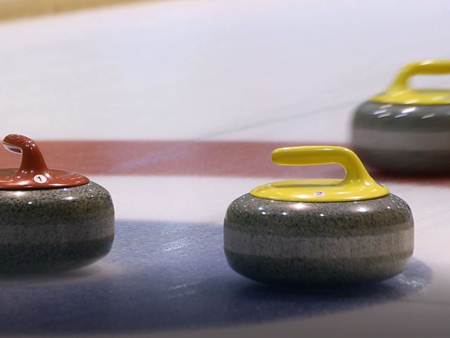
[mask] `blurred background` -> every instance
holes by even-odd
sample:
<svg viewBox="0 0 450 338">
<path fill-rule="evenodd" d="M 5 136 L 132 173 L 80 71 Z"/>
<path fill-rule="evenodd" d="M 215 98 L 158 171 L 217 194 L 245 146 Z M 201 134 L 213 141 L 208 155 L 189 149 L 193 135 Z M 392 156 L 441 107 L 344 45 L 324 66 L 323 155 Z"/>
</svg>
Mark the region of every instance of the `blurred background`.
<svg viewBox="0 0 450 338">
<path fill-rule="evenodd" d="M 297 140 L 347 142 L 352 111 L 357 105 L 386 88 L 400 68 L 407 63 L 424 59 L 449 57 L 448 40 L 450 3 L 446 1 L 318 1 L 196 0 L 144 1 L 59 13 L 62 1 L 31 1 L 35 5 L 47 8 L 44 15 L 29 19 L 8 11 L 9 6 L 30 4 L 29 0 L 1 0 L 0 12 L 5 20 L 0 23 L 0 62 L 2 109 L 7 117 L 0 128 L 2 132 L 14 130 L 40 138 L 137 139 L 193 138 L 234 139 L 278 139 L 281 132 L 286 140 Z M 413 77 L 414 86 L 446 86 L 446 77 Z M 75 4 L 71 8 L 107 3 L 112 1 L 72 1 L 63 2 Z M 283 133 L 293 122 L 300 128 L 294 133 Z M 50 7 L 59 12 L 51 16 Z"/>
<path fill-rule="evenodd" d="M 49 15 L 63 12 L 89 8 L 105 6 L 128 2 L 135 2 L 139 0 L 0 0 L 0 20 L 9 20 L 24 17 L 29 17 L 43 15 Z"/>
</svg>

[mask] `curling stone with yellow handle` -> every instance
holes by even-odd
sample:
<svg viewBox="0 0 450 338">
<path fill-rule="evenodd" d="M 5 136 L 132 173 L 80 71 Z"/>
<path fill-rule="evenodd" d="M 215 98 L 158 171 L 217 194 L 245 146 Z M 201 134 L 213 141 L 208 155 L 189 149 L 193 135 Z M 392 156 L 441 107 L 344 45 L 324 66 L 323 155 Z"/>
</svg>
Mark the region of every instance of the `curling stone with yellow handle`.
<svg viewBox="0 0 450 338">
<path fill-rule="evenodd" d="M 22 154 L 22 161 L 19 169 L 0 169 L 0 273 L 33 273 L 66 271 L 89 265 L 107 255 L 113 243 L 115 223 L 114 218 L 114 209 L 111 197 L 107 190 L 83 176 L 72 172 L 48 168 L 36 143 L 27 137 L 19 135 L 9 135 L 3 140 L 4 147 L 12 152 Z"/>
<path fill-rule="evenodd" d="M 343 179 L 310 179 L 275 182 L 261 186 L 232 202 L 227 211 L 224 223 L 224 249 L 229 265 L 237 272 L 251 279 L 262 282 L 301 285 L 324 285 L 365 283 L 383 280 L 394 276 L 405 269 L 413 253 L 414 241 L 413 219 L 411 211 L 407 203 L 373 180 L 355 153 L 346 148 L 330 146 L 307 146 L 277 149 L 272 154 L 272 160 L 278 165 L 317 165 L 337 163 L 343 166 L 348 175 Z"/>
<path fill-rule="evenodd" d="M 413 89 L 408 86 L 408 82 L 411 77 L 417 75 L 441 75 L 450 74 L 450 60 L 429 60 L 409 64 L 403 68 L 391 86 L 385 91 L 377 95 L 359 106 L 354 115 L 352 127 L 352 148 L 366 165 L 386 171 L 404 173 L 447 173 L 450 169 L 450 90 L 431 89 Z"/>
</svg>

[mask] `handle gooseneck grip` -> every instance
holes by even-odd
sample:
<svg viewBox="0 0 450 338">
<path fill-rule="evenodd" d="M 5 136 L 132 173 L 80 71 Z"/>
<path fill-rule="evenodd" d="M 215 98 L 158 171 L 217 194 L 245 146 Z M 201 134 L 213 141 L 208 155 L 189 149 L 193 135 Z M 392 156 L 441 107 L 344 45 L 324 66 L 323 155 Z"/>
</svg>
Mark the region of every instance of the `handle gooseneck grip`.
<svg viewBox="0 0 450 338">
<path fill-rule="evenodd" d="M 22 155 L 22 161 L 19 169 L 0 169 L 0 189 L 7 189 L 11 190 L 22 189 L 36 189 L 55 188 L 72 187 L 87 184 L 89 179 L 76 173 L 59 170 L 49 169 L 47 166 L 40 150 L 36 143 L 31 139 L 21 135 L 12 134 L 5 137 L 3 141 L 4 147 L 11 152 Z"/>
<path fill-rule="evenodd" d="M 3 142 L 3 146 L 8 150 L 13 153 L 22 154 L 22 161 L 19 169 L 17 174 L 23 175 L 28 175 L 29 174 L 48 176 L 49 172 L 40 150 L 36 143 L 29 138 L 21 135 L 11 134 L 4 138 Z"/>
<path fill-rule="evenodd" d="M 443 75 L 450 74 L 450 61 L 444 60 L 429 60 L 425 61 L 411 63 L 403 67 L 391 85 L 388 90 L 393 92 L 398 91 L 404 91 L 409 89 L 408 82 L 410 78 L 416 75 Z"/>
<path fill-rule="evenodd" d="M 275 149 L 272 153 L 272 160 L 275 164 L 293 166 L 315 165 L 336 164 L 341 165 L 345 170 L 347 175 L 343 182 L 360 181 L 364 184 L 373 181 L 360 160 L 354 152 L 346 148 L 335 146 L 303 146 L 301 147 L 295 147 Z"/>
<path fill-rule="evenodd" d="M 409 87 L 408 83 L 410 78 L 416 75 L 443 75 L 450 74 L 450 60 L 427 60 L 418 62 L 411 63 L 403 67 L 388 89 L 381 93 L 371 98 L 371 101 L 389 104 L 406 104 L 431 105 L 450 104 L 450 91 L 445 89 L 414 89 Z"/>
<path fill-rule="evenodd" d="M 314 165 L 337 164 L 341 165 L 346 171 L 346 177 L 342 179 L 296 180 L 278 182 L 267 184 L 252 190 L 251 194 L 257 197 L 287 201 L 335 202 L 353 201 L 378 198 L 389 194 L 389 190 L 379 184 L 369 175 L 364 166 L 356 154 L 350 150 L 346 148 L 335 146 L 304 146 L 300 147 L 279 148 L 272 152 L 272 161 L 278 165 L 297 166 Z"/>
</svg>

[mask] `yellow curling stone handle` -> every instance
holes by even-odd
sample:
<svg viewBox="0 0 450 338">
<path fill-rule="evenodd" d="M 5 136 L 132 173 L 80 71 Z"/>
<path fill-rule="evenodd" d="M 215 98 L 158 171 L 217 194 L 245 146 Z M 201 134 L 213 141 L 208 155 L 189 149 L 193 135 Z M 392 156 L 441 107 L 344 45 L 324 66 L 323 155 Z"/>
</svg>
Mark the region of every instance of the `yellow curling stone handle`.
<svg viewBox="0 0 450 338">
<path fill-rule="evenodd" d="M 390 87 L 385 91 L 373 97 L 371 101 L 382 103 L 401 104 L 433 105 L 446 104 L 450 104 L 450 90 L 430 89 L 413 89 L 408 86 L 408 82 L 411 77 L 417 75 L 443 75 L 450 74 L 450 60 L 428 60 L 409 64 L 403 67 Z"/>
<path fill-rule="evenodd" d="M 272 161 L 279 165 L 295 166 L 314 165 L 337 164 L 341 165 L 346 170 L 346 177 L 343 179 L 312 179 L 294 180 L 271 183 L 256 188 L 251 191 L 251 195 L 261 198 L 284 201 L 325 202 L 346 202 L 379 198 L 389 194 L 389 190 L 383 186 L 380 185 L 369 175 L 364 166 L 356 154 L 347 148 L 335 146 L 303 146 L 299 147 L 278 148 L 272 152 Z"/>
</svg>

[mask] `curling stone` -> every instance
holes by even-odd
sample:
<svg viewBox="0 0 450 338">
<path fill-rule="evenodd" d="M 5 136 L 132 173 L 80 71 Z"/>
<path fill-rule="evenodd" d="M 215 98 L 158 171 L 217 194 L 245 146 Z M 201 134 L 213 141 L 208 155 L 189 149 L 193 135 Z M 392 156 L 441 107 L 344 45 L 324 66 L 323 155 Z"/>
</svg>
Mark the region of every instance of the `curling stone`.
<svg viewBox="0 0 450 338">
<path fill-rule="evenodd" d="M 450 61 L 443 61 L 431 60 L 420 62 L 412 63 L 404 67 L 390 87 L 385 91 L 359 106 L 355 112 L 352 124 L 352 148 L 366 165 L 388 172 L 423 174 L 438 173 L 448 173 L 450 169 L 450 90 L 426 89 L 411 89 L 408 85 L 409 78 L 415 75 L 431 75 L 450 74 Z"/>
<path fill-rule="evenodd" d="M 9 135 L 2 140 L 5 148 L 12 152 L 22 154 L 22 161 L 19 169 L 0 169 L 0 273 L 32 273 L 65 271 L 89 265 L 107 255 L 111 248 L 114 236 L 114 210 L 112 200 L 108 192 L 101 186 L 78 174 L 65 171 L 48 169 L 38 147 L 34 141 L 22 135 Z"/>
<path fill-rule="evenodd" d="M 317 165 L 337 163 L 343 166 L 347 173 L 345 179 L 313 179 L 282 181 L 261 186 L 233 201 L 228 208 L 224 223 L 224 247 L 227 260 L 232 269 L 244 276 L 260 282 L 307 286 L 356 284 L 380 281 L 396 275 L 405 269 L 413 253 L 414 241 L 413 219 L 411 211 L 407 203 L 373 180 L 355 153 L 346 148 L 327 146 L 309 146 L 277 149 L 272 154 L 272 160 L 278 165 Z"/>
</svg>

